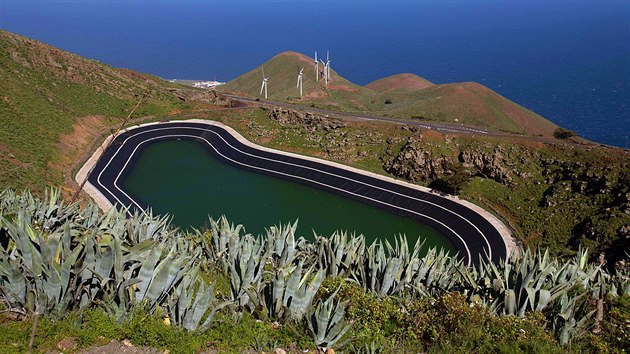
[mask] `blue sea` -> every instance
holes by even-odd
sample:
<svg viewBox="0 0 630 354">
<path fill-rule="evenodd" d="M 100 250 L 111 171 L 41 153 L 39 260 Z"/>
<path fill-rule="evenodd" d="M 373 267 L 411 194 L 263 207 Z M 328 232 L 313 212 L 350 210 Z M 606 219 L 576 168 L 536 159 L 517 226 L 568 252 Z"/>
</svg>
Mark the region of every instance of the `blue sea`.
<svg viewBox="0 0 630 354">
<path fill-rule="evenodd" d="M 0 0 L 0 28 L 31 37 L 75 53 L 118 67 L 125 67 L 167 78 L 229 81 L 285 50 L 299 51 L 312 56 L 315 49 L 322 53 L 330 49 L 332 67 L 352 82 L 364 84 L 395 73 L 412 72 L 436 83 L 467 81 L 479 82 L 560 125 L 596 142 L 630 148 L 630 1 L 464 1 L 405 1 L 397 0 L 283 1 L 261 0 L 239 1 L 200 0 L 194 1 L 95 1 L 20 1 Z"/>
</svg>

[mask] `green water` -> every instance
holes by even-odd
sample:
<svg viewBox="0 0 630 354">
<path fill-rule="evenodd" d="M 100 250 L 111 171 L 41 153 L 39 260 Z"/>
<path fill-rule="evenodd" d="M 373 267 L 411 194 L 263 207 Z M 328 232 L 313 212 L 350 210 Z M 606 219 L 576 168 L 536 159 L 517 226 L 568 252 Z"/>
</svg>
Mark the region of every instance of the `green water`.
<svg viewBox="0 0 630 354">
<path fill-rule="evenodd" d="M 298 220 L 298 236 L 312 238 L 313 229 L 320 235 L 329 236 L 336 230 L 345 230 L 365 235 L 369 242 L 377 237 L 389 238 L 400 233 L 406 235 L 413 243 L 419 237 L 427 238 L 427 245 L 441 246 L 453 250 L 451 243 L 430 227 L 400 216 L 324 191 L 296 183 L 240 169 L 224 163 L 211 156 L 199 142 L 188 140 L 169 140 L 151 143 L 144 149 L 122 184 L 123 188 L 148 205 L 158 214 L 172 214 L 174 224 L 184 228 L 191 226 L 198 228 L 208 225 L 208 214 L 215 218 L 225 215 L 230 222 L 245 225 L 246 231 L 255 235 L 263 233 L 266 227 Z"/>
</svg>

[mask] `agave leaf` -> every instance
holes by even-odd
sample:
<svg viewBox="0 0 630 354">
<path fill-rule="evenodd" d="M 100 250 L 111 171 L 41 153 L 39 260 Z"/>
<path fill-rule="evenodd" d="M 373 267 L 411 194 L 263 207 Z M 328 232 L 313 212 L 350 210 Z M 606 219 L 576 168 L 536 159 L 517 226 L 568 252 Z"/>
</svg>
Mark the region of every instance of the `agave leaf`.
<svg viewBox="0 0 630 354">
<path fill-rule="evenodd" d="M 325 270 L 319 269 L 315 274 L 304 291 L 304 297 L 306 297 L 306 301 L 307 305 L 302 308 L 301 313 L 304 314 L 307 308 L 311 303 L 313 298 L 317 292 L 321 285 L 324 279 L 325 275 Z"/>
<path fill-rule="evenodd" d="M 286 283 L 286 289 L 285 287 L 283 302 L 285 306 L 291 307 L 292 303 L 295 299 L 295 296 L 298 290 L 300 285 L 300 281 L 302 278 L 302 272 L 303 262 L 302 261 L 290 274 L 288 279 Z"/>
<path fill-rule="evenodd" d="M 394 285 L 394 283 L 397 279 L 397 272 L 399 271 L 402 262 L 400 258 L 391 258 L 386 267 L 385 272 L 382 277 L 381 282 L 381 286 L 379 290 L 379 294 L 383 295 L 387 295 L 390 291 L 390 290 Z"/>
<path fill-rule="evenodd" d="M 176 247 L 173 247 L 167 256 L 157 265 L 145 297 L 153 307 L 156 301 L 165 293 L 169 291 L 171 285 L 171 281 L 180 270 L 180 268 L 183 262 L 183 256 L 174 260 L 175 257 Z"/>
<path fill-rule="evenodd" d="M 213 294 L 214 288 L 214 283 L 207 289 L 205 284 L 206 283 L 202 281 L 196 294 L 194 303 L 192 309 L 192 314 L 184 318 L 183 327 L 189 330 L 195 330 L 209 306 L 211 298 Z"/>
<path fill-rule="evenodd" d="M 515 315 L 516 313 L 516 295 L 513 289 L 508 289 L 505 294 L 505 305 L 504 310 L 506 314 L 511 315 Z"/>
<path fill-rule="evenodd" d="M 541 311 L 545 309 L 547 307 L 551 300 L 551 293 L 550 291 L 545 289 L 541 289 L 540 291 L 539 289 L 539 296 L 538 303 L 535 310 L 537 311 Z"/>
<path fill-rule="evenodd" d="M 141 281 L 137 286 L 137 298 L 139 302 L 143 301 L 146 295 L 154 273 L 155 267 L 159 260 L 162 251 L 161 247 L 155 247 L 151 252 L 145 261 L 143 262 L 138 275 L 138 279 Z"/>
</svg>

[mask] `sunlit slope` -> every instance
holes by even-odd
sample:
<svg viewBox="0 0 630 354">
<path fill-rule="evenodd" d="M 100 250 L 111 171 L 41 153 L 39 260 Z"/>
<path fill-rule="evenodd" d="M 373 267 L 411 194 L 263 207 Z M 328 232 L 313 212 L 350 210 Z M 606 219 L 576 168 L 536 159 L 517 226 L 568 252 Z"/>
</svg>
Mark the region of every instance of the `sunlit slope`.
<svg viewBox="0 0 630 354">
<path fill-rule="evenodd" d="M 118 69 L 75 55 L 23 36 L 0 30 L 0 190 L 9 187 L 20 189 L 26 187 L 36 191 L 41 190 L 48 185 L 57 184 L 62 180 L 61 172 L 53 167 L 60 153 L 56 150 L 60 135 L 72 131 L 74 123 L 88 116 L 103 116 L 110 124 L 127 115 L 140 98 L 146 97 L 146 104 L 139 107 L 137 114 L 149 114 L 162 112 L 177 104 L 176 98 L 163 89 L 167 83 L 157 78 L 128 70 Z"/>
<path fill-rule="evenodd" d="M 373 91 L 381 93 L 412 93 L 434 85 L 433 83 L 415 74 L 409 73 L 405 73 L 401 74 L 398 74 L 374 81 L 364 86 Z"/>
<path fill-rule="evenodd" d="M 550 136 L 557 127 L 554 123 L 502 96 L 490 89 L 480 84 L 471 82 L 436 85 L 420 90 L 410 95 L 390 95 L 391 104 L 383 106 L 383 112 L 397 117 L 409 117 L 437 121 L 466 124 L 503 131 L 534 135 L 541 135 Z"/>
</svg>

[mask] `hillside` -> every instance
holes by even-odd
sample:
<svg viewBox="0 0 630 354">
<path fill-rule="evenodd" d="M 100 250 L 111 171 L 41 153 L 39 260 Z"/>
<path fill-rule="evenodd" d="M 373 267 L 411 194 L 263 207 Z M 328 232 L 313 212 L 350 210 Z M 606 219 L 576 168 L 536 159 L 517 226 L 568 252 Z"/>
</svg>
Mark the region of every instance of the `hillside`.
<svg viewBox="0 0 630 354">
<path fill-rule="evenodd" d="M 263 70 L 268 79 L 268 100 L 298 103 L 317 102 L 322 106 L 344 110 L 369 110 L 369 101 L 374 94 L 372 91 L 351 82 L 341 76 L 331 68 L 331 76 L 328 87 L 326 89 L 323 79 L 316 81 L 314 59 L 300 53 L 287 51 L 277 55 L 261 65 L 218 88 L 221 92 L 229 92 L 248 97 L 265 98 L 260 93 Z M 300 68 L 303 68 L 303 97 L 299 98 L 299 91 L 297 87 L 297 78 Z M 321 62 L 318 69 L 322 70 Z"/>
<path fill-rule="evenodd" d="M 144 97 L 146 103 L 139 106 L 134 116 L 140 116 L 165 112 L 179 106 L 179 100 L 163 89 L 169 84 L 155 77 L 124 69 L 116 69 L 92 60 L 86 59 L 31 39 L 5 31 L 0 31 L 0 79 L 2 83 L 0 113 L 0 186 L 41 190 L 47 185 L 61 183 L 63 177 L 62 160 L 73 157 L 76 135 L 64 144 L 61 137 L 81 128 L 84 135 L 117 123 L 127 116 L 139 100 Z"/>
<path fill-rule="evenodd" d="M 416 92 L 411 97 L 405 96 L 395 96 L 391 98 L 392 104 L 387 106 L 385 111 L 391 115 L 400 117 L 405 116 L 410 116 L 428 120 L 441 121 L 471 125 L 508 132 L 536 135 L 552 136 L 553 132 L 558 126 L 531 111 L 530 111 L 484 86 L 473 82 L 434 85 Z"/>
<path fill-rule="evenodd" d="M 365 85 L 365 87 L 375 92 L 386 93 L 394 92 L 399 93 L 410 93 L 418 91 L 434 85 L 433 83 L 417 75 L 410 73 L 404 73 L 391 76 L 377 80 Z"/>
<path fill-rule="evenodd" d="M 375 81 L 363 87 L 354 84 L 333 71 L 331 82 L 327 89 L 322 82 L 315 82 L 313 59 L 297 52 L 285 52 L 274 57 L 260 66 L 220 87 L 220 91 L 244 96 L 260 98 L 263 67 L 269 80 L 268 87 L 268 100 L 301 104 L 320 108 L 359 113 L 366 113 L 407 119 L 412 118 L 457 124 L 465 124 L 484 128 L 521 134 L 551 136 L 558 126 L 478 83 L 457 83 L 436 85 L 414 74 L 401 74 Z M 296 86 L 298 70 L 304 67 L 304 97 L 300 99 Z"/>
</svg>

